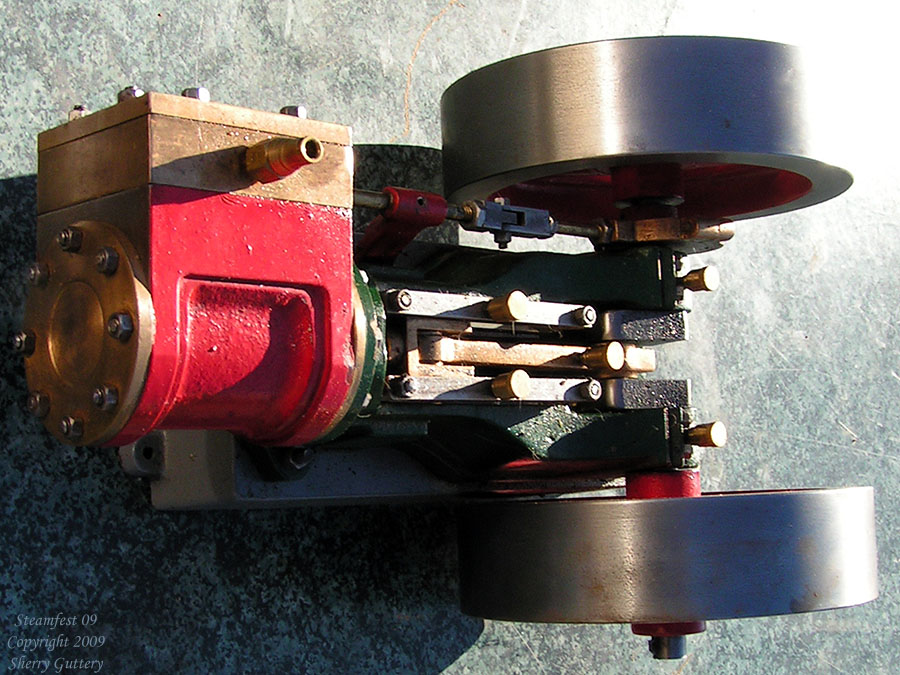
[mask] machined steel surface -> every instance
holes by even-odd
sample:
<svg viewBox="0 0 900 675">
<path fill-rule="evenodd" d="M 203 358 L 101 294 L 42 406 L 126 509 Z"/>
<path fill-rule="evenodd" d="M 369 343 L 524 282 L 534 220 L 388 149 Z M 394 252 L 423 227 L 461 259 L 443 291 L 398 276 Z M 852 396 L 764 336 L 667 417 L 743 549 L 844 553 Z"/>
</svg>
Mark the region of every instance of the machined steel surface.
<svg viewBox="0 0 900 675">
<path fill-rule="evenodd" d="M 674 163 L 682 167 L 685 191 L 681 215 L 748 218 L 805 207 L 838 195 L 853 182 L 848 172 L 829 164 L 829 137 L 807 122 L 813 103 L 801 51 L 789 45 L 745 39 L 702 37 L 650 37 L 593 42 L 546 50 L 508 59 L 470 73 L 449 87 L 441 98 L 445 192 L 451 200 L 479 199 L 518 185 L 512 193 L 502 192 L 517 204 L 558 195 L 562 206 L 574 196 L 615 203 L 604 180 L 613 168 L 638 164 Z M 566 175 L 575 179 L 561 186 L 533 181 Z M 559 211 L 545 205 L 557 219 Z"/>
<path fill-rule="evenodd" d="M 475 502 L 463 509 L 460 522 L 461 607 L 469 614 L 496 619 L 544 622 L 681 622 L 795 613 L 850 606 L 875 599 L 877 592 L 873 488 L 869 487 L 834 489 L 710 494 L 693 498 L 631 500 L 623 499 L 574 499 L 535 501 Z"/>
</svg>

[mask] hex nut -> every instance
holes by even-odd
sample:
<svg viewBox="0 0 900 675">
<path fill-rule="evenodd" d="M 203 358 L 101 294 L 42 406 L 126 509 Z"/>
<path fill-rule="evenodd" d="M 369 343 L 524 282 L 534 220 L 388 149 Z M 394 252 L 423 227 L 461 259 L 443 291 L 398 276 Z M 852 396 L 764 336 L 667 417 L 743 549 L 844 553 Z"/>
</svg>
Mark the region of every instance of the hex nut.
<svg viewBox="0 0 900 675">
<path fill-rule="evenodd" d="M 210 93 L 205 87 L 190 87 L 182 90 L 181 95 L 185 97 L 196 99 L 202 102 L 208 102 L 211 100 Z"/>
<path fill-rule="evenodd" d="M 119 254 L 114 248 L 105 246 L 98 251 L 95 257 L 95 263 L 98 271 L 104 274 L 111 275 L 115 273 L 118 268 L 119 262 Z"/>
<path fill-rule="evenodd" d="M 42 286 L 46 284 L 49 278 L 50 274 L 49 266 L 46 263 L 34 262 L 27 268 L 25 276 L 26 280 L 30 285 L 37 286 Z"/>
<path fill-rule="evenodd" d="M 25 356 L 29 356 L 34 353 L 36 345 L 36 335 L 31 331 L 21 331 L 14 333 L 11 337 L 11 345 L 14 351 Z"/>
<path fill-rule="evenodd" d="M 56 241 L 63 250 L 69 252 L 76 252 L 80 250 L 83 239 L 83 234 L 80 229 L 73 227 L 66 227 L 57 234 Z"/>
<path fill-rule="evenodd" d="M 117 101 L 122 102 L 126 100 L 142 96 L 146 93 L 141 89 L 134 85 L 130 85 L 119 91 L 117 95 Z"/>
<path fill-rule="evenodd" d="M 92 393 L 92 402 L 99 410 L 109 411 L 114 409 L 118 404 L 118 391 L 115 387 L 111 387 L 106 385 L 102 385 L 95 388 Z"/>
<path fill-rule="evenodd" d="M 50 400 L 48 395 L 38 391 L 30 392 L 26 401 L 26 407 L 29 412 L 39 419 L 46 417 L 50 409 Z"/>
<path fill-rule="evenodd" d="M 304 106 L 296 105 L 289 105 L 281 108 L 279 112 L 282 114 L 297 117 L 303 119 L 307 119 L 307 110 Z"/>
<path fill-rule="evenodd" d="M 132 335 L 134 328 L 133 320 L 129 314 L 121 311 L 110 316 L 107 323 L 107 330 L 111 336 L 125 343 Z"/>
<path fill-rule="evenodd" d="M 60 422 L 60 431 L 67 439 L 76 440 L 83 436 L 84 427 L 82 419 L 71 416 L 64 416 Z"/>
</svg>

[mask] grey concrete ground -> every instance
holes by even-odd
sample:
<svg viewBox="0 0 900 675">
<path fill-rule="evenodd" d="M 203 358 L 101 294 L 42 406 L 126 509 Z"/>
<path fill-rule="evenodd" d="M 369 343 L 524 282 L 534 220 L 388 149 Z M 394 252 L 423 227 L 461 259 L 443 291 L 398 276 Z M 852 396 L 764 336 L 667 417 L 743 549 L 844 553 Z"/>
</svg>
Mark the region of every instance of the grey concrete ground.
<svg viewBox="0 0 900 675">
<path fill-rule="evenodd" d="M 74 102 L 101 109 L 128 83 L 172 94 L 197 83 L 209 87 L 215 100 L 268 110 L 300 101 L 315 118 L 353 125 L 359 143 L 440 146 L 438 99 L 445 86 L 475 67 L 522 52 L 571 42 L 636 35 L 715 33 L 801 43 L 821 58 L 836 101 L 821 112 L 839 121 L 856 185 L 838 200 L 809 210 L 741 225 L 735 241 L 711 257 L 723 272 L 724 289 L 697 302 L 691 343 L 663 349 L 665 373 L 692 377 L 702 416 L 724 418 L 731 431 L 730 445 L 704 458 L 704 489 L 874 485 L 877 497 L 881 598 L 868 606 L 813 615 L 712 623 L 683 663 L 653 663 L 627 627 L 551 626 L 486 622 L 462 616 L 456 608 L 454 526 L 451 509 L 439 507 L 343 508 L 257 513 L 155 513 L 148 505 L 143 486 L 121 475 L 113 451 L 62 447 L 21 412 L 24 384 L 21 364 L 6 354 L 0 362 L 4 447 L 0 454 L 3 518 L 0 524 L 0 663 L 12 672 L 20 638 L 79 633 L 73 628 L 45 630 L 17 625 L 19 615 L 97 615 L 89 632 L 106 640 L 94 649 L 58 649 L 49 657 L 104 659 L 104 673 L 348 672 L 710 672 L 895 672 L 900 649 L 898 498 L 900 423 L 899 195 L 895 164 L 900 148 L 895 120 L 898 9 L 887 3 L 655 1 L 433 0 L 398 2 L 210 0 L 113 3 L 6 0 L 0 6 L 0 233 L 0 328 L 5 334 L 21 320 L 23 264 L 32 257 L 37 132 L 60 123 Z M 434 183 L 434 152 L 396 151 L 423 162 L 397 170 L 413 182 Z M 389 170 L 362 170 L 367 181 L 392 180 Z"/>
</svg>

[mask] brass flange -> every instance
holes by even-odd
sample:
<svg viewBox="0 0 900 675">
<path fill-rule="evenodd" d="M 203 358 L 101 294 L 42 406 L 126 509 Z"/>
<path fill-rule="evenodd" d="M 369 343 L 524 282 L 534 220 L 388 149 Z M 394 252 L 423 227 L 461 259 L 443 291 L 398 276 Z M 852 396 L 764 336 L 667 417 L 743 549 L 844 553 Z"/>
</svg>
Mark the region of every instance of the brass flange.
<svg viewBox="0 0 900 675">
<path fill-rule="evenodd" d="M 154 311 L 145 276 L 134 246 L 120 230 L 110 224 L 93 221 L 81 221 L 63 228 L 38 251 L 38 264 L 47 266 L 46 282 L 31 286 L 25 307 L 25 329 L 35 334 L 35 349 L 26 359 L 26 373 L 31 397 L 44 397 L 40 413 L 49 431 L 62 441 L 84 445 L 99 445 L 110 440 L 123 428 L 136 407 L 146 379 L 155 331 Z"/>
</svg>

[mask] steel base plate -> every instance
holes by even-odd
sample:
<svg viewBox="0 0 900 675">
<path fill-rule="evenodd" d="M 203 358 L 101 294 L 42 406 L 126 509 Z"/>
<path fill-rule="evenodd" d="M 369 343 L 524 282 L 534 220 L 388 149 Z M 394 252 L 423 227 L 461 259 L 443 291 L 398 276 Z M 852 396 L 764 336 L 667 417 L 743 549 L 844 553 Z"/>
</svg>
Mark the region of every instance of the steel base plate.
<svg viewBox="0 0 900 675">
<path fill-rule="evenodd" d="M 877 597 L 877 580 L 873 489 L 868 487 L 837 489 L 711 494 L 696 498 L 635 500 L 617 499 L 573 499 L 534 501 L 477 502 L 461 509 L 459 545 L 462 610 L 469 614 L 493 619 L 540 622 L 641 623 L 682 622 L 795 613 L 842 607 L 867 602 Z"/>
<path fill-rule="evenodd" d="M 834 133 L 809 123 L 815 107 L 801 52 L 793 46 L 754 40 L 706 37 L 650 37 L 585 43 L 523 55 L 482 68 L 455 82 L 441 98 L 445 192 L 452 201 L 504 196 L 516 204 L 548 209 L 560 221 L 584 224 L 621 216 L 622 203 L 634 197 L 677 198 L 679 216 L 703 219 L 739 219 L 784 212 L 821 202 L 844 192 L 853 181 L 849 173 L 828 163 Z"/>
</svg>

